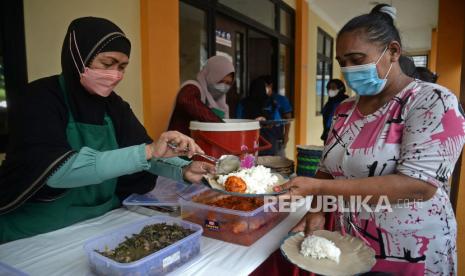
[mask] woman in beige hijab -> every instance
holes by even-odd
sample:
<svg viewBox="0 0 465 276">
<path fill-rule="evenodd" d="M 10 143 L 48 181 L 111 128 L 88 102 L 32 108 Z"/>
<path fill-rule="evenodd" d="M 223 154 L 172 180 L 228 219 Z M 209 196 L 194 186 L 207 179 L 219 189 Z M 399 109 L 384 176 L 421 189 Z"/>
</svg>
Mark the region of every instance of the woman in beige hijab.
<svg viewBox="0 0 465 276">
<path fill-rule="evenodd" d="M 190 135 L 189 126 L 190 121 L 213 122 L 222 122 L 222 120 L 229 117 L 229 108 L 226 102 L 226 94 L 234 83 L 235 71 L 233 64 L 225 56 L 214 56 L 209 59 L 204 67 L 197 75 L 197 80 L 189 80 L 182 84 L 177 97 L 169 126 L 169 130 L 176 130 L 186 135 Z"/>
</svg>

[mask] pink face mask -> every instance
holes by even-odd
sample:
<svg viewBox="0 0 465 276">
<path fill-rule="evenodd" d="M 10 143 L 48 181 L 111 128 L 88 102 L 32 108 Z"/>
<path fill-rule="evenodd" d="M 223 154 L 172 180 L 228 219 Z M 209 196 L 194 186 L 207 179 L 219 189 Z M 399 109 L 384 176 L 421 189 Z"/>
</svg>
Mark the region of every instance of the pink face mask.
<svg viewBox="0 0 465 276">
<path fill-rule="evenodd" d="M 93 69 L 85 67 L 84 71 L 81 75 L 80 82 L 84 88 L 92 94 L 95 94 L 104 97 L 108 97 L 117 85 L 123 78 L 123 73 L 117 70 Z"/>
<path fill-rule="evenodd" d="M 81 73 L 72 53 L 71 48 L 71 36 L 70 39 L 70 51 L 74 62 L 77 69 L 80 74 L 80 82 L 83 87 L 91 94 L 98 95 L 104 97 L 108 97 L 117 85 L 123 78 L 123 73 L 117 70 L 99 69 L 93 69 L 85 66 L 81 56 L 77 45 L 75 35 L 73 31 L 75 46 L 82 64 L 83 64 L 84 71 Z"/>
</svg>

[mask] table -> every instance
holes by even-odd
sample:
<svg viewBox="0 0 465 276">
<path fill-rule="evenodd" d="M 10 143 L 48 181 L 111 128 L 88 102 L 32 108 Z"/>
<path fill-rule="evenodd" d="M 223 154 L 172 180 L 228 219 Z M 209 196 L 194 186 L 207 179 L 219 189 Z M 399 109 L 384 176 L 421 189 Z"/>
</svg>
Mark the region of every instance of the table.
<svg viewBox="0 0 465 276">
<path fill-rule="evenodd" d="M 31 275 L 93 275 L 89 268 L 86 255 L 83 246 L 86 240 L 138 220 L 143 219 L 146 215 L 130 211 L 124 208 L 119 208 L 99 217 L 82 222 L 56 231 L 0 245 L 0 261 L 14 267 Z M 271 255 L 280 245 L 281 241 L 305 213 L 305 208 L 303 206 L 298 208 L 277 226 L 259 240 L 249 247 L 241 246 L 212 239 L 201 236 L 201 253 L 195 259 L 174 271 L 169 275 L 248 275 Z"/>
</svg>

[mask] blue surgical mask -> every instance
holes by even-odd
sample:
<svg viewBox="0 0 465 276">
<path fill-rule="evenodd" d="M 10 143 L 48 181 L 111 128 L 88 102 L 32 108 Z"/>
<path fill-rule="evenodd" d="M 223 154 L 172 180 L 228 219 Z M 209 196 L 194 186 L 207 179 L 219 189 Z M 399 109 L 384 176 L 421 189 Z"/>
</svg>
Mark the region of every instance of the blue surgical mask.
<svg viewBox="0 0 465 276">
<path fill-rule="evenodd" d="M 381 55 L 376 62 L 361 65 L 353 66 L 342 67 L 341 70 L 350 88 L 355 91 L 358 95 L 363 96 L 373 96 L 379 94 L 384 88 L 386 84 L 388 76 L 392 67 L 392 62 L 386 76 L 382 79 L 379 78 L 376 66 L 387 50 L 387 46 Z"/>
</svg>

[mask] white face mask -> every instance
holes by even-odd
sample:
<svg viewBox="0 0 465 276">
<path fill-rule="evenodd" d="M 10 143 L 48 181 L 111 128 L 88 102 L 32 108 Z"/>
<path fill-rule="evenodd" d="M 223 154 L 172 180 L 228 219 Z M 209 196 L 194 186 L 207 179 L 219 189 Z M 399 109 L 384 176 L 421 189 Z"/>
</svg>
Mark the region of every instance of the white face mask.
<svg viewBox="0 0 465 276">
<path fill-rule="evenodd" d="M 209 87 L 209 90 L 213 90 L 215 92 L 221 93 L 225 94 L 230 90 L 231 86 L 227 84 L 223 83 L 218 83 Z"/>
<path fill-rule="evenodd" d="M 328 92 L 328 96 L 331 97 L 335 97 L 339 92 L 339 90 L 329 89 Z"/>
<path fill-rule="evenodd" d="M 266 94 L 269 96 L 273 95 L 272 94 L 272 89 L 268 87 L 266 89 Z"/>
</svg>

